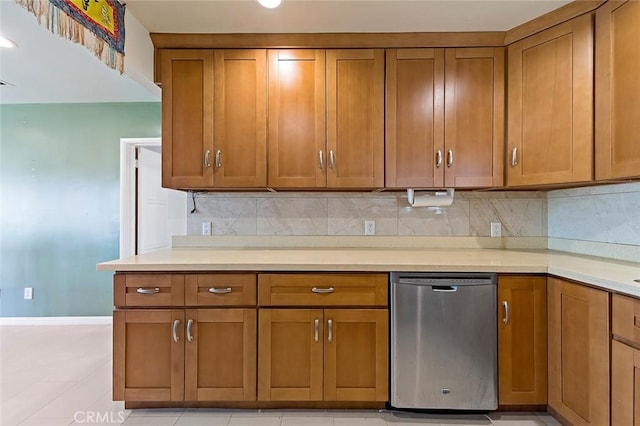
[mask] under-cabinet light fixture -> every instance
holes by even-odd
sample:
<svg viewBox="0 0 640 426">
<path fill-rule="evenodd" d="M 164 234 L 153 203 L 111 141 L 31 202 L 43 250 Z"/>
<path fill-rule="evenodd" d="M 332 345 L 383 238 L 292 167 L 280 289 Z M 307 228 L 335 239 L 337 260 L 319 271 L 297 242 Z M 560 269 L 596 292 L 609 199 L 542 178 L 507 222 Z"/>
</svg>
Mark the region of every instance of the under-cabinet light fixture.
<svg viewBox="0 0 640 426">
<path fill-rule="evenodd" d="M 258 0 L 258 1 L 263 7 L 268 8 L 276 8 L 280 5 L 282 0 Z"/>
</svg>

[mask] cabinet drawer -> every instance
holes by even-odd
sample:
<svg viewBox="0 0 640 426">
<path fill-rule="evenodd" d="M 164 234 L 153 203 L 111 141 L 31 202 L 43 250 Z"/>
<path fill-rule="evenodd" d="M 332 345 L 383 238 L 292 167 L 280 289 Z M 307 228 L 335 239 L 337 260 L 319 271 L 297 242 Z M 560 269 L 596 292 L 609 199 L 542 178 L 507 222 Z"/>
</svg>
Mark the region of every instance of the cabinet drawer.
<svg viewBox="0 0 640 426">
<path fill-rule="evenodd" d="M 180 274 L 118 274 L 114 276 L 114 306 L 136 306 L 140 307 L 149 306 L 184 306 L 184 275 Z"/>
<path fill-rule="evenodd" d="M 640 345 L 640 300 L 625 296 L 614 294 L 612 298 L 612 332 L 615 336 L 623 338 L 629 341 Z"/>
<path fill-rule="evenodd" d="M 259 305 L 265 306 L 388 306 L 388 274 L 301 274 L 260 274 L 258 279 Z"/>
<path fill-rule="evenodd" d="M 186 275 L 185 294 L 186 305 L 191 306 L 256 306 L 256 288 L 257 274 L 192 274 Z"/>
</svg>

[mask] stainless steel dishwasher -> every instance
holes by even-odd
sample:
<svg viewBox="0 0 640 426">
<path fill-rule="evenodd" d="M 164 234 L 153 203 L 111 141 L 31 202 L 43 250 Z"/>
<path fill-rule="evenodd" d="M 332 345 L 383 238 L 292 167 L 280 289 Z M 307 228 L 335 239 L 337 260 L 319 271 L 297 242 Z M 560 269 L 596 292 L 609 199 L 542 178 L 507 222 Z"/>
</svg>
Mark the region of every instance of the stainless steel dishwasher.
<svg viewBox="0 0 640 426">
<path fill-rule="evenodd" d="M 390 277 L 391 295 L 391 406 L 397 408 L 445 410 L 475 410 L 480 411 L 497 409 L 497 313 L 496 274 L 424 273 L 392 273 Z"/>
</svg>

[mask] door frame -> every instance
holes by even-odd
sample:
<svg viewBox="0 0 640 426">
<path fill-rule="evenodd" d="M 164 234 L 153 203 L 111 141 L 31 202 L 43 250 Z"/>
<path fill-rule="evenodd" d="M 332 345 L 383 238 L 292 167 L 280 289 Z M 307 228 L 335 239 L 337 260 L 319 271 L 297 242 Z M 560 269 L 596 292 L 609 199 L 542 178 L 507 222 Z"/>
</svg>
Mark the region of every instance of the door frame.
<svg viewBox="0 0 640 426">
<path fill-rule="evenodd" d="M 136 166 L 136 157 L 135 152 L 138 147 L 150 147 L 161 146 L 161 137 L 152 137 L 148 138 L 120 138 L 120 209 L 119 258 L 123 258 L 135 255 L 136 223 L 135 210 L 136 212 L 136 178 L 135 174 Z"/>
</svg>

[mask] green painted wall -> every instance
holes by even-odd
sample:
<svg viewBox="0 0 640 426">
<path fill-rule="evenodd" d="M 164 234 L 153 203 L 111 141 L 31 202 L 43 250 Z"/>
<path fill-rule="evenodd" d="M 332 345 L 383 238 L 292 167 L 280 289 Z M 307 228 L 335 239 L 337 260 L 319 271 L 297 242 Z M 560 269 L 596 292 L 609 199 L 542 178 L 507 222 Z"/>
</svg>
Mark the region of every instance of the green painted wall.
<svg viewBox="0 0 640 426">
<path fill-rule="evenodd" d="M 161 103 L 103 103 L 99 104 L 50 104 L 0 105 L 0 316 L 73 316 L 110 315 L 112 310 L 112 273 L 96 271 L 96 263 L 117 258 L 119 249 L 119 166 L 120 138 L 137 137 L 158 137 L 161 133 Z M 23 287 L 34 287 L 34 300 L 23 300 Z"/>
</svg>

